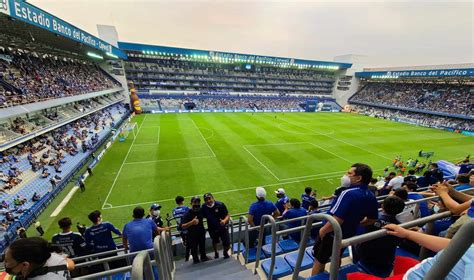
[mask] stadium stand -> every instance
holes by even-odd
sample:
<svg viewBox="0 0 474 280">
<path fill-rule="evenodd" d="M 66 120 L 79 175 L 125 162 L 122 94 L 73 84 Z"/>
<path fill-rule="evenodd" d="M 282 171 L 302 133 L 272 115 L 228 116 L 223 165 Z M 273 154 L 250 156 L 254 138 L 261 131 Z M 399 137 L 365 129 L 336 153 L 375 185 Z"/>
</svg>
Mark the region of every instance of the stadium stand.
<svg viewBox="0 0 474 280">
<path fill-rule="evenodd" d="M 9 87 L 12 91 L 2 92 L 2 98 L 4 101 L 0 104 L 0 108 L 20 105 L 35 102 L 98 91 L 112 88 L 118 86 L 118 82 L 111 79 L 107 76 L 95 65 L 89 62 L 62 57 L 56 55 L 46 54 L 22 50 L 10 50 L 7 48 L 0 48 L 0 83 L 5 87 Z"/>
</svg>

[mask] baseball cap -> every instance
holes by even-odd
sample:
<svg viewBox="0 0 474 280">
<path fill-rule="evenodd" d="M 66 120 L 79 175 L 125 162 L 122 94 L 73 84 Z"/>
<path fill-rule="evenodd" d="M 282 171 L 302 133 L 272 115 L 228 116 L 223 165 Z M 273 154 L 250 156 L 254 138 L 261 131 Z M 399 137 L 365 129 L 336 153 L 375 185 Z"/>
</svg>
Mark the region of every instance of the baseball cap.
<svg viewBox="0 0 474 280">
<path fill-rule="evenodd" d="M 160 205 L 156 203 L 152 204 L 150 207 L 150 209 L 155 210 L 160 210 L 161 209 L 161 205 Z"/>
<path fill-rule="evenodd" d="M 257 187 L 256 190 L 256 196 L 259 198 L 265 198 L 266 196 L 266 190 L 262 187 Z"/>
<path fill-rule="evenodd" d="M 276 190 L 275 193 L 278 194 L 285 194 L 285 190 L 282 188 L 280 188 Z"/>
<path fill-rule="evenodd" d="M 204 200 L 208 199 L 209 198 L 213 198 L 213 195 L 210 193 L 205 193 L 203 196 Z"/>
</svg>

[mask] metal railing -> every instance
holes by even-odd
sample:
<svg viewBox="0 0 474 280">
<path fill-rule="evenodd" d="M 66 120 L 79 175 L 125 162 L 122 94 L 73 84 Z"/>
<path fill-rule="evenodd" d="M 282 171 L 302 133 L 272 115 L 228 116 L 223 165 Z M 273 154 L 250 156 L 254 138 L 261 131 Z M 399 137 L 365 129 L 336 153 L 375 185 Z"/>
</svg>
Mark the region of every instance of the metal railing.
<svg viewBox="0 0 474 280">
<path fill-rule="evenodd" d="M 146 250 L 108 257 L 96 259 L 82 263 L 76 264 L 76 269 L 86 267 L 103 264 L 105 271 L 97 273 L 82 276 L 76 279 L 87 279 L 105 277 L 112 278 L 112 276 L 118 273 L 132 272 L 132 279 L 142 279 L 144 272 L 145 274 L 145 279 L 154 279 L 154 274 L 149 278 L 148 270 L 155 266 L 157 267 L 158 275 L 159 279 L 174 279 L 175 266 L 172 249 L 171 235 L 169 231 L 163 231 L 159 236 L 155 237 L 153 244 L 153 248 Z M 123 249 L 119 249 L 111 251 L 75 258 L 72 260 L 77 261 L 90 259 L 112 254 L 116 254 L 125 250 Z M 117 261 L 120 260 L 126 260 L 128 265 L 117 269 L 110 269 L 109 262 Z M 130 259 L 133 259 L 133 264 L 130 266 Z M 151 255 L 154 260 L 149 260 Z"/>
<path fill-rule="evenodd" d="M 135 257 L 132 266 L 131 275 L 132 279 L 136 280 L 151 279 L 155 279 L 151 262 L 150 257 L 148 253 L 144 251 L 142 251 Z M 162 279 L 167 279 L 165 278 L 159 278 Z"/>
</svg>

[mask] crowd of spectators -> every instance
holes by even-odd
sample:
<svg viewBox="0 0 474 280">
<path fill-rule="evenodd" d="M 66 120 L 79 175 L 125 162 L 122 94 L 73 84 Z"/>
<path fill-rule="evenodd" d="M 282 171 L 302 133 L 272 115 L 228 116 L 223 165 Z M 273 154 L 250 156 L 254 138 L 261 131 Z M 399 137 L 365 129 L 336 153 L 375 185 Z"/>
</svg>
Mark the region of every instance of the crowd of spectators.
<svg viewBox="0 0 474 280">
<path fill-rule="evenodd" d="M 231 110 L 270 110 L 274 109 L 283 110 L 300 110 L 304 108 L 300 105 L 305 103 L 305 99 L 297 98 L 248 98 L 242 97 L 220 98 L 179 98 L 170 97 L 166 98 L 160 98 L 159 101 L 163 109 L 176 109 L 187 110 L 191 108 L 195 110 L 218 110 L 222 109 Z"/>
<path fill-rule="evenodd" d="M 0 108 L 64 97 L 104 90 L 116 86 L 116 82 L 108 77 L 95 65 L 89 62 L 82 61 L 31 52 L 0 50 L 0 79 L 14 87 L 15 90 L 9 89 L 8 91 L 4 89 L 0 91 Z"/>
<path fill-rule="evenodd" d="M 442 112 L 452 114 L 467 115 L 471 115 L 474 110 L 474 87 L 470 85 L 426 83 L 406 83 L 384 82 L 372 82 L 364 85 L 350 100 L 355 102 L 359 101 L 393 106 L 403 108 L 417 109 L 435 112 Z"/>
<path fill-rule="evenodd" d="M 73 157 L 80 153 L 92 152 L 96 147 L 99 141 L 99 132 L 115 125 L 115 120 L 111 113 L 112 106 L 105 109 L 82 118 L 45 134 L 41 135 L 7 150 L 0 152 L 0 191 L 10 194 L 13 188 L 17 189 L 17 186 L 21 183 L 29 183 L 25 181 L 21 173 L 32 172 L 36 175 L 28 179 L 39 177 L 45 180 L 49 180 L 50 186 L 48 189 L 44 189 L 41 193 L 36 192 L 30 197 L 15 197 L 12 203 L 8 201 L 2 201 L 1 210 L 4 220 L 1 222 L 7 225 L 16 220 L 25 210 L 23 204 L 28 201 L 38 201 L 42 196 L 56 187 L 63 180 L 62 167 L 66 162 L 65 154 Z M 24 159 L 28 161 L 29 169 L 21 171 L 19 167 Z M 123 105 L 117 105 L 121 115 L 124 111 Z"/>
<path fill-rule="evenodd" d="M 319 208 L 323 205 L 329 205 L 328 213 L 341 225 L 343 238 L 347 238 L 360 234 L 385 228 L 389 235 L 359 244 L 352 248 L 352 260 L 361 272 L 347 277 L 365 276 L 387 277 L 394 273 L 400 276 L 422 278 L 437 259 L 437 255 L 433 258 L 428 258 L 420 266 L 414 259 L 405 263 L 405 270 L 397 266 L 401 263 L 396 261 L 396 250 L 398 246 L 416 254 L 422 246 L 436 253 L 448 246 L 450 240 L 463 224 L 471 222 L 474 215 L 473 196 L 457 191 L 474 188 L 474 171 L 464 174 L 459 174 L 456 180 L 445 181 L 436 164 L 432 164 L 423 176 L 418 176 L 410 171 L 406 176 L 401 173 L 388 180 L 384 179 L 380 186 L 374 177 L 371 168 L 365 164 L 355 163 L 341 179 L 341 186 L 335 190 L 334 195 L 318 199 L 315 190 L 307 186 L 300 198 L 290 198 L 282 187 L 275 191 L 275 203 L 267 199 L 267 190 L 258 186 L 255 191 L 256 201 L 250 205 L 248 213 L 248 223 L 252 226 L 259 226 L 263 215 L 273 215 L 277 220 L 292 220 L 279 227 L 292 228 L 300 226 L 305 221 L 293 219 L 320 212 Z M 170 221 L 175 220 L 181 237 L 186 248 L 186 262 L 191 254 L 194 264 L 212 259 L 206 254 L 205 241 L 206 231 L 211 237 L 215 259 L 220 257 L 217 244 L 222 243 L 224 259 L 229 258 L 230 243 L 228 225 L 231 216 L 224 202 L 216 200 L 212 194 L 206 192 L 202 199 L 198 196 L 192 197 L 189 207 L 184 205 L 184 198 L 178 195 L 175 200 L 178 207 L 173 209 L 172 219 L 167 218 L 168 225 L 164 226 L 159 204 L 154 203 L 150 207 L 147 217 L 144 209 L 138 205 L 133 211 L 133 220 L 127 223 L 121 231 L 112 224 L 103 220 L 101 212 L 96 210 L 87 215 L 92 224 L 87 228 L 78 223 L 79 234 L 71 231 L 73 223 L 69 217 L 62 218 L 58 223 L 62 231 L 52 237 L 52 243 L 60 248 L 66 257 L 72 258 L 93 253 L 100 253 L 117 249 L 112 234 L 122 237 L 124 248 L 130 253 L 153 248 L 153 238 L 163 231 L 170 230 Z M 313 230 L 310 236 L 316 240 L 313 247 L 314 263 L 312 272 L 313 276 L 322 272 L 331 255 L 333 238 L 332 227 L 328 222 Z M 434 231 L 428 231 L 427 227 L 404 229 L 397 225 L 444 211 L 451 211 L 454 215 L 434 222 Z M 413 206 L 412 200 L 439 195 L 440 201 L 425 202 L 426 212 Z M 457 263 L 450 273 L 452 277 L 461 275 L 468 276 L 468 263 L 462 261 Z M 417 192 L 421 177 L 431 176 L 430 189 Z M 376 197 L 377 191 L 388 189 L 388 195 L 381 203 L 381 212 Z M 249 238 L 250 247 L 254 247 L 258 236 L 258 231 L 251 231 Z M 300 234 L 297 233 L 282 237 L 300 243 Z M 472 258 L 473 250 L 469 249 L 461 258 L 466 259 Z M 394 165 L 396 172 L 400 172 L 399 163 L 402 159 L 397 157 Z M 109 264 L 114 268 L 126 265 L 115 261 Z M 399 176 L 402 182 L 391 183 Z M 82 272 L 71 270 L 78 276 Z M 469 163 L 469 156 L 462 163 Z M 111 252 L 109 256 L 114 256 L 117 252 Z M 207 230 L 203 221 L 207 220 Z M 25 233 L 21 233 L 23 238 L 27 238 Z M 42 235 L 42 229 L 37 231 Z"/>
<path fill-rule="evenodd" d="M 184 61 L 176 59 L 143 60 L 139 59 L 131 59 L 126 65 L 127 78 L 135 83 L 139 89 L 186 90 L 207 90 L 212 89 L 231 90 L 237 92 L 272 92 L 285 93 L 289 92 L 330 95 L 334 81 L 334 76 L 327 73 L 323 74 L 313 70 L 259 66 L 247 68 L 243 65 L 236 65 L 213 63 Z"/>
<path fill-rule="evenodd" d="M 420 113 L 405 111 L 388 109 L 384 109 L 362 105 L 358 105 L 353 108 L 357 112 L 371 116 L 383 118 L 391 120 L 411 123 L 422 126 L 437 128 L 450 128 L 456 130 L 474 131 L 474 122 L 472 121 L 456 118 L 439 116 L 435 115 Z"/>
</svg>

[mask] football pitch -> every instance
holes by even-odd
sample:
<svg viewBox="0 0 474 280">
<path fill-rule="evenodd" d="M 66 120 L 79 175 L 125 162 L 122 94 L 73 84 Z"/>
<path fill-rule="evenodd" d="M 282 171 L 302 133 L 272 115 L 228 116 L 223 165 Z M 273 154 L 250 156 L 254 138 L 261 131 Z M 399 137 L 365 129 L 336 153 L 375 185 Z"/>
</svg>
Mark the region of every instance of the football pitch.
<svg viewBox="0 0 474 280">
<path fill-rule="evenodd" d="M 401 155 L 403 159 L 416 158 L 419 150 L 436 152 L 432 160 L 443 159 L 453 161 L 461 159 L 474 150 L 474 138 L 449 132 L 345 113 L 189 113 L 185 114 L 145 114 L 134 117 L 131 121 L 137 123 L 137 136 L 129 135 L 125 142 L 114 142 L 94 170 L 94 174 L 86 180 L 86 190 L 83 194 L 77 191 L 57 217 L 49 216 L 68 191 L 68 187 L 45 212 L 40 219 L 47 232 L 47 238 L 58 231 L 57 220 L 68 215 L 74 223 L 79 222 L 89 225 L 87 214 L 94 210 L 100 209 L 105 220 L 114 223 L 120 230 L 125 223 L 131 220 L 132 209 L 139 204 L 147 210 L 152 203 L 162 204 L 161 212 L 163 217 L 175 207 L 174 198 L 178 195 L 185 196 L 187 204 L 191 196 L 211 192 L 216 199 L 224 202 L 232 214 L 246 212 L 251 202 L 255 201 L 255 186 L 266 187 L 268 199 L 275 200 L 274 190 L 284 187 L 289 196 L 299 198 L 305 187 L 310 186 L 317 190 L 318 196 L 329 195 L 340 182 L 340 178 L 353 163 L 360 162 L 369 164 L 374 171 L 374 175 L 382 175 L 382 170 L 391 164 L 396 155 Z"/>
</svg>

